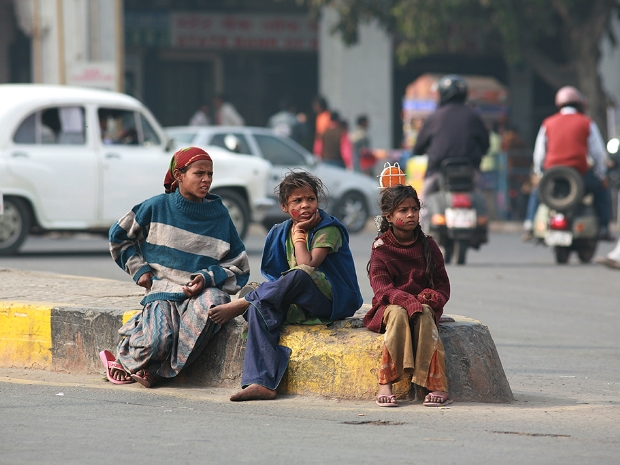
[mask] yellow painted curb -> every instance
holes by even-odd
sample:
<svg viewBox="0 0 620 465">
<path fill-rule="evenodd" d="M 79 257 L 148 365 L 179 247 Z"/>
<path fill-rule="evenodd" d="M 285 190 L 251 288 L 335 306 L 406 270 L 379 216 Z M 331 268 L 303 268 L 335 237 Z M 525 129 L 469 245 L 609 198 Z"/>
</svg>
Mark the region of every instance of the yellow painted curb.
<svg viewBox="0 0 620 465">
<path fill-rule="evenodd" d="M 7 367 L 14 366 L 44 368 L 50 369 L 52 365 L 52 350 L 51 311 L 53 307 L 49 305 L 0 302 L 0 366 Z"/>
<path fill-rule="evenodd" d="M 383 343 L 383 336 L 366 330 L 347 328 L 331 330 L 323 326 L 286 326 L 280 337 L 280 344 L 292 349 L 289 367 L 277 391 L 283 394 L 313 394 L 326 395 L 341 398 L 371 398 L 376 395 Z M 410 380 L 406 379 L 394 385 L 393 392 L 398 396 L 407 394 L 410 387 Z"/>
<path fill-rule="evenodd" d="M 134 315 L 141 312 L 141 310 L 128 310 L 130 311 L 125 311 L 122 318 L 122 323 L 123 325 L 127 323 Z"/>
</svg>

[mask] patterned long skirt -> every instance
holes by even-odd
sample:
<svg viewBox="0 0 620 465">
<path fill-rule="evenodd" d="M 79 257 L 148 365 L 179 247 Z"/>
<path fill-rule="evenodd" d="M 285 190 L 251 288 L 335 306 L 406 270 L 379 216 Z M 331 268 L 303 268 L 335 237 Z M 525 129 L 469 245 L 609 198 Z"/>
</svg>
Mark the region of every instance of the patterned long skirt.
<svg viewBox="0 0 620 465">
<path fill-rule="evenodd" d="M 217 288 L 207 288 L 198 296 L 179 302 L 163 300 L 154 301 L 145 305 L 141 313 L 137 314 L 118 330 L 122 338 L 117 348 L 117 360 L 128 372 L 133 373 L 147 368 L 151 373 L 164 378 L 172 378 L 197 357 L 211 339 L 221 327 L 206 316 L 209 308 L 231 301 L 230 296 Z"/>
</svg>

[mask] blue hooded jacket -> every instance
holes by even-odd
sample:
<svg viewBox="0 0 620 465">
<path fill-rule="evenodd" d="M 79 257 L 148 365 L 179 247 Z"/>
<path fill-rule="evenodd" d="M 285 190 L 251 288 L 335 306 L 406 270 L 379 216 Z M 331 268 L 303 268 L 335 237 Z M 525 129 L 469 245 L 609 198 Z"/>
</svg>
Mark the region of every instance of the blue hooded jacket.
<svg viewBox="0 0 620 465">
<path fill-rule="evenodd" d="M 321 222 L 309 232 L 309 242 L 311 242 L 317 231 L 328 226 L 337 226 L 341 232 L 343 239 L 341 248 L 337 252 L 328 254 L 321 265 L 317 269 L 325 274 L 332 287 L 332 305 L 331 320 L 337 320 L 352 316 L 361 306 L 363 302 L 356 275 L 354 262 L 349 246 L 349 233 L 345 226 L 337 219 L 320 210 Z M 262 275 L 270 281 L 276 281 L 282 274 L 290 269 L 286 255 L 286 239 L 292 225 L 292 220 L 290 219 L 282 223 L 275 225 L 270 231 L 266 239 L 262 257 L 261 270 Z"/>
</svg>

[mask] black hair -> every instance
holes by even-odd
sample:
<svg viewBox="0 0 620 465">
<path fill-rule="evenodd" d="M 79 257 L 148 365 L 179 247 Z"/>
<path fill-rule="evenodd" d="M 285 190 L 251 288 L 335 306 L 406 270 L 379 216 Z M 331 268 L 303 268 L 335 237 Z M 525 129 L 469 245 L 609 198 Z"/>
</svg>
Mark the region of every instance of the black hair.
<svg viewBox="0 0 620 465">
<path fill-rule="evenodd" d="M 279 201 L 280 205 L 287 205 L 288 199 L 293 190 L 306 187 L 311 189 L 317 197 L 317 199 L 326 201 L 327 197 L 326 192 L 326 188 L 321 180 L 304 170 L 290 170 L 285 176 L 276 188 L 274 192 Z"/>
<path fill-rule="evenodd" d="M 383 189 L 380 195 L 381 221 L 378 227 L 380 233 L 385 233 L 391 228 L 391 224 L 387 221 L 386 216 L 394 213 L 401 203 L 410 198 L 414 199 L 418 207 L 422 206 L 416 191 L 411 185 L 398 185 L 396 186 Z M 434 288 L 435 266 L 434 260 L 429 247 L 427 238 L 421 228 L 420 222 L 414 231 L 414 233 L 421 242 L 426 263 L 425 272 L 430 288 Z M 367 269 L 368 275 L 370 272 L 370 262 L 368 262 Z"/>
<path fill-rule="evenodd" d="M 357 117 L 356 124 L 359 126 L 363 125 L 368 123 L 368 119 L 367 115 L 360 115 Z"/>
<path fill-rule="evenodd" d="M 328 109 L 328 105 L 327 101 L 324 97 L 320 96 L 316 96 L 313 101 L 317 104 L 322 111 L 324 111 Z"/>
</svg>

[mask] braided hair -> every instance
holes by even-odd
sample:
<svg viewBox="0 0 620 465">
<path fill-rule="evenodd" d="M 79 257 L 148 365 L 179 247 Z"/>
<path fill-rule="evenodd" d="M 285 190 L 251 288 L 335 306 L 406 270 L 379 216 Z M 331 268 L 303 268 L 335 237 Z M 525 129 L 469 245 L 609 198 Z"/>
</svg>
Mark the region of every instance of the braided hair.
<svg viewBox="0 0 620 465">
<path fill-rule="evenodd" d="M 382 234 L 386 232 L 391 228 L 391 224 L 387 221 L 386 216 L 395 212 L 399 205 L 407 199 L 412 198 L 419 208 L 422 205 L 415 189 L 409 185 L 399 185 L 386 188 L 381 192 L 380 201 L 381 215 L 377 225 L 380 233 Z M 422 243 L 426 265 L 425 272 L 430 288 L 434 288 L 435 266 L 434 260 L 429 247 L 427 237 L 422 230 L 419 222 L 414 232 Z M 370 261 L 367 266 L 368 274 L 370 271 Z"/>
</svg>

